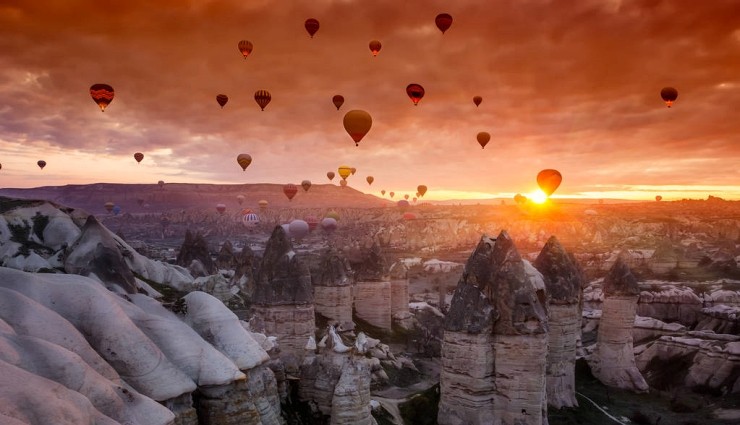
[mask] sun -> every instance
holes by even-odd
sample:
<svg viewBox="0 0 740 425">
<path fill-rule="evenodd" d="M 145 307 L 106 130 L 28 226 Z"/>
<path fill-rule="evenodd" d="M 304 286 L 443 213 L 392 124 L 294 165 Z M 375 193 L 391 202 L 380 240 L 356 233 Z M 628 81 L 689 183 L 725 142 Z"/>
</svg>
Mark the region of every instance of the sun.
<svg viewBox="0 0 740 425">
<path fill-rule="evenodd" d="M 548 198 L 546 194 L 540 190 L 538 189 L 530 194 L 529 199 L 533 201 L 534 203 L 538 204 L 542 204 L 546 202 Z"/>
</svg>

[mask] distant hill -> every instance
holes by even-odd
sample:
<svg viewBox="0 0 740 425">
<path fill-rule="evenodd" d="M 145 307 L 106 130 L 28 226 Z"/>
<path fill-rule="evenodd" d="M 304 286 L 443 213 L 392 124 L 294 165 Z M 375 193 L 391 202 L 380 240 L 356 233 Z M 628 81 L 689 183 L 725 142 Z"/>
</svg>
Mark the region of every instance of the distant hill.
<svg viewBox="0 0 740 425">
<path fill-rule="evenodd" d="M 337 185 L 327 184 L 313 184 L 307 193 L 298 185 L 298 192 L 290 202 L 283 192 L 283 184 L 207 184 L 167 183 L 162 186 L 155 184 L 121 184 L 97 183 L 84 185 L 47 186 L 27 189 L 13 188 L 0 189 L 0 196 L 34 199 L 50 200 L 67 206 L 81 208 L 92 213 L 105 212 L 104 205 L 108 201 L 120 206 L 123 212 L 136 213 L 151 213 L 181 209 L 214 209 L 217 203 L 224 203 L 229 211 L 239 210 L 244 208 L 257 209 L 259 200 L 266 200 L 271 207 L 316 208 L 370 208 L 393 204 L 393 202 L 373 195 L 363 193 L 348 186 L 343 188 Z M 243 205 L 239 204 L 237 195 L 244 195 Z"/>
</svg>

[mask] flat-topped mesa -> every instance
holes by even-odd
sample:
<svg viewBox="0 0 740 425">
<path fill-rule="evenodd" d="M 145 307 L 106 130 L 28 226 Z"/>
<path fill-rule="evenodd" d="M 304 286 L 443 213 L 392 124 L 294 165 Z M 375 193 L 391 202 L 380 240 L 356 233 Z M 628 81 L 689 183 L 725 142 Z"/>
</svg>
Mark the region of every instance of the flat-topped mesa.
<svg viewBox="0 0 740 425">
<path fill-rule="evenodd" d="M 352 291 L 350 273 L 342 257 L 332 248 L 322 254 L 318 262 L 312 270 L 311 275 L 312 279 L 316 312 L 342 325 L 345 330 L 353 328 L 352 319 Z"/>
<path fill-rule="evenodd" d="M 636 366 L 633 348 L 633 342 L 632 331 L 634 326 L 639 290 L 637 280 L 620 254 L 603 282 L 604 299 L 597 338 L 596 350 L 586 358 L 594 376 L 606 385 L 638 392 L 647 392 L 649 388 L 645 380 Z"/>
<path fill-rule="evenodd" d="M 266 245 L 261 264 L 256 276 L 252 300 L 254 313 L 263 321 L 266 334 L 277 336 L 282 353 L 299 357 L 303 356 L 305 343 L 314 333 L 315 329 L 313 289 L 311 283 L 311 277 L 308 265 L 297 256 L 282 226 L 276 226 Z M 290 362 L 291 369 L 298 366 L 294 362 Z"/>
<path fill-rule="evenodd" d="M 543 276 L 547 292 L 549 296 L 548 317 L 549 334 L 546 378 L 548 405 L 557 408 L 578 406 L 575 394 L 575 372 L 576 350 L 581 328 L 580 324 L 581 312 L 580 302 L 582 285 L 584 281 L 582 274 L 576 263 L 553 235 L 547 242 L 535 261 L 534 266 Z"/>
<path fill-rule="evenodd" d="M 359 261 L 353 261 L 351 265 L 353 269 L 355 278 L 354 305 L 358 317 L 377 327 L 388 330 L 392 328 L 391 313 L 391 286 L 388 271 L 387 263 L 383 255 L 381 247 L 376 241 L 370 249 L 362 250 Z"/>
</svg>

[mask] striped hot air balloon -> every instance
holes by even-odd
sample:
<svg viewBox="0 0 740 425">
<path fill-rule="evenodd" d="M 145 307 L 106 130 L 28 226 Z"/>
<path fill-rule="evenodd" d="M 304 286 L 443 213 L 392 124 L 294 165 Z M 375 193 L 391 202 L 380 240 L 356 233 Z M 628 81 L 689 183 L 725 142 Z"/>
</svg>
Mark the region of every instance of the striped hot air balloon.
<svg viewBox="0 0 740 425">
<path fill-rule="evenodd" d="M 271 99 L 271 94 L 266 90 L 259 90 L 255 92 L 254 98 L 256 102 L 261 108 L 262 111 L 264 111 L 264 108 L 270 103 Z"/>
</svg>

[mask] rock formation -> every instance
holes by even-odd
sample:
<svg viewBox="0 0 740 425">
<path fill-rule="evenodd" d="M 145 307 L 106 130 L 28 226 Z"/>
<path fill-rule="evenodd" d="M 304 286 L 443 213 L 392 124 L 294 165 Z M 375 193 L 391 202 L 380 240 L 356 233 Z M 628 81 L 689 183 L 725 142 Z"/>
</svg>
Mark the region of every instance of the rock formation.
<svg viewBox="0 0 740 425">
<path fill-rule="evenodd" d="M 638 392 L 648 392 L 648 386 L 635 364 L 633 345 L 632 329 L 634 325 L 639 291 L 638 282 L 621 256 L 616 261 L 604 279 L 603 287 L 604 299 L 595 350 L 587 359 L 594 376 L 606 385 Z"/>
<path fill-rule="evenodd" d="M 438 417 L 439 424 L 547 424 L 546 407 L 545 378 L 547 347 L 547 317 L 544 287 L 538 289 L 508 234 L 503 230 L 495 240 L 484 235 L 468 261 L 456 289 L 446 318 L 442 352 L 441 393 Z"/>
<path fill-rule="evenodd" d="M 352 289 L 350 276 L 344 261 L 334 250 L 330 249 L 323 254 L 311 273 L 313 287 L 316 312 L 328 318 L 331 322 L 340 324 L 343 329 L 350 329 L 354 327 L 352 320 Z"/>
<path fill-rule="evenodd" d="M 256 278 L 252 302 L 253 312 L 261 318 L 267 334 L 277 336 L 282 353 L 302 356 L 306 342 L 315 332 L 314 306 L 310 272 L 307 264 L 297 256 L 282 226 L 276 226 L 267 242 L 259 271 Z"/>
<path fill-rule="evenodd" d="M 234 269 L 237 263 L 231 242 L 227 240 L 223 243 L 217 256 L 215 262 L 216 267 L 220 270 L 227 270 Z"/>
<path fill-rule="evenodd" d="M 360 261 L 353 261 L 351 265 L 355 275 L 354 298 L 354 307 L 358 317 L 377 327 L 387 330 L 391 330 L 391 286 L 388 274 L 387 265 L 381 251 L 380 245 L 376 243 L 368 250 L 363 250 Z"/>
<path fill-rule="evenodd" d="M 217 272 L 217 268 L 211 257 L 209 248 L 207 243 L 200 233 L 193 234 L 188 230 L 185 235 L 183 243 L 181 246 L 176 260 L 176 264 L 183 267 L 189 267 L 194 260 L 199 261 L 203 266 L 207 274 L 213 274 Z"/>
<path fill-rule="evenodd" d="M 402 318 L 409 315 L 409 281 L 408 274 L 409 268 L 404 262 L 400 261 L 393 264 L 389 270 L 391 290 L 391 316 Z"/>
<path fill-rule="evenodd" d="M 580 333 L 581 321 L 580 300 L 581 288 L 584 280 L 577 266 L 556 238 L 552 236 L 545 245 L 533 265 L 542 273 L 549 298 L 548 318 L 549 330 L 549 347 L 547 359 L 547 391 L 548 405 L 557 409 L 578 406 L 575 394 L 575 370 L 576 348 Z"/>
</svg>

